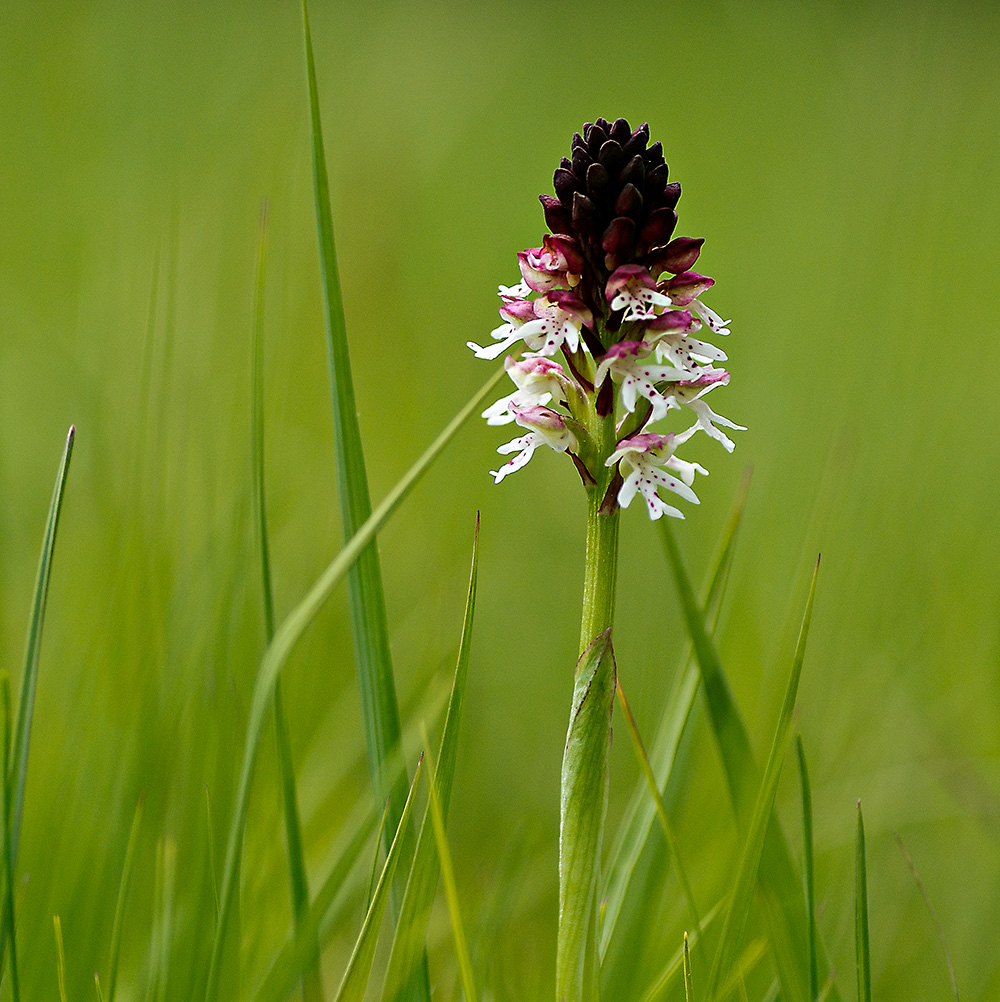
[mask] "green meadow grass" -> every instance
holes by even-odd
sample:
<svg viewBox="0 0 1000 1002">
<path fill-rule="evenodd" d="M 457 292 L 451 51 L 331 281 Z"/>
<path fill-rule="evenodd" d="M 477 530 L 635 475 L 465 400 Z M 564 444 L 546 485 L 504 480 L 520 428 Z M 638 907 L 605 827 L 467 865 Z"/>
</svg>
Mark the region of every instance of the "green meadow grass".
<svg viewBox="0 0 1000 1002">
<path fill-rule="evenodd" d="M 545 455 L 496 488 L 488 476 L 500 438 L 475 417 L 498 394 L 464 347 L 495 325 L 495 284 L 516 278 L 515 250 L 538 242 L 544 225 L 537 201 L 576 128 L 599 114 L 649 121 L 683 190 L 679 232 L 705 236 L 713 306 L 734 319 L 727 412 L 749 427 L 699 491 L 703 504 L 664 532 L 625 512 L 614 655 L 624 695 L 614 712 L 598 945 L 603 999 L 936 998 L 994 999 L 1000 991 L 1000 798 L 996 366 L 998 89 L 992 62 L 1000 16 L 990 4 L 805 5 L 559 7 L 318 4 L 310 8 L 314 63 L 296 4 L 4 5 L 0 17 L 0 573 L 0 672 L 6 673 L 1 998 L 81 1000 L 551 999 L 555 978 L 559 770 L 575 661 L 586 505 L 572 474 Z"/>
</svg>

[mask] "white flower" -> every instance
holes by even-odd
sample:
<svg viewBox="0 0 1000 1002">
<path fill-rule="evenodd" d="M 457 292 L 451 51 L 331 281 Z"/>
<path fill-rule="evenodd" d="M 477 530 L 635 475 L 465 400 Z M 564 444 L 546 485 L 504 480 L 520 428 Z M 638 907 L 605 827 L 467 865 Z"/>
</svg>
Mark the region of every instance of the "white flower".
<svg viewBox="0 0 1000 1002">
<path fill-rule="evenodd" d="M 719 425 L 735 430 L 746 430 L 745 426 L 741 426 L 716 413 L 701 398 L 716 386 L 729 384 L 729 372 L 705 373 L 695 380 L 676 383 L 669 390 L 672 407 L 682 403 L 696 413 L 697 422 L 685 431 L 675 436 L 675 442 L 679 444 L 689 439 L 700 429 L 721 443 L 727 451 L 732 452 L 735 446 L 730 438 L 715 425 Z"/>
<path fill-rule="evenodd" d="M 490 472 L 498 484 L 509 474 L 521 469 L 530 459 L 537 447 L 545 445 L 557 452 L 564 452 L 576 446 L 575 438 L 561 417 L 555 412 L 545 407 L 537 406 L 522 408 L 513 403 L 510 407 L 518 424 L 529 430 L 527 434 L 498 447 L 497 452 L 501 454 L 519 453 L 497 470 Z"/>
<path fill-rule="evenodd" d="M 637 493 L 641 493 L 646 501 L 649 517 L 655 520 L 665 514 L 672 517 L 684 518 L 683 512 L 661 500 L 657 488 L 664 487 L 694 504 L 700 503 L 691 487 L 696 471 L 706 475 L 708 471 L 696 463 L 685 462 L 672 455 L 678 443 L 677 436 L 642 433 L 620 442 L 617 450 L 605 461 L 608 467 L 620 462 L 624 480 L 618 494 L 618 502 L 623 508 L 628 506 Z"/>
<path fill-rule="evenodd" d="M 610 304 L 612 310 L 626 310 L 623 322 L 652 319 L 655 315 L 654 306 L 667 307 L 673 302 L 669 296 L 657 291 L 656 284 L 648 270 L 641 266 L 631 264 L 618 267 L 608 279 L 605 290 L 605 295 Z"/>
<path fill-rule="evenodd" d="M 566 402 L 565 390 L 569 381 L 562 367 L 557 363 L 545 358 L 532 357 L 517 361 L 508 355 L 504 367 L 517 387 L 515 392 L 497 401 L 485 410 L 482 415 L 490 425 L 508 424 L 516 419 L 511 407 L 523 408 L 546 404 L 554 399 L 558 402 Z"/>
<path fill-rule="evenodd" d="M 493 359 L 522 339 L 536 356 L 552 356 L 565 345 L 573 353 L 579 348 L 581 327 L 593 325 L 593 317 L 588 307 L 570 291 L 554 289 L 533 300 L 504 298 L 504 305 L 500 311 L 501 318 L 509 321 L 493 330 L 492 335 L 499 343 L 483 347 L 471 341 L 466 343 L 479 358 Z"/>
<path fill-rule="evenodd" d="M 690 374 L 673 366 L 663 366 L 651 364 L 649 357 L 652 346 L 646 342 L 625 340 L 609 347 L 598 366 L 595 376 L 595 386 L 600 388 L 609 371 L 616 382 L 622 383 L 621 400 L 627 411 L 634 412 L 638 394 L 644 396 L 652 406 L 652 420 L 658 420 L 666 416 L 670 403 L 653 385 L 657 382 L 683 380 Z"/>
<path fill-rule="evenodd" d="M 676 275 L 661 286 L 670 296 L 675 306 L 688 308 L 702 319 L 713 332 L 720 335 L 730 335 L 728 325 L 732 321 L 723 321 L 720 316 L 700 301 L 700 295 L 714 284 L 714 280 L 692 271 L 686 271 Z"/>
<path fill-rule="evenodd" d="M 700 330 L 701 322 L 694 319 L 690 310 L 669 310 L 647 324 L 645 331 L 647 339 L 654 347 L 658 361 L 666 360 L 687 374 L 700 374 L 704 365 L 716 361 L 726 361 L 728 357 L 724 351 L 709 343 L 690 337 L 690 333 Z M 710 373 L 721 370 L 709 369 Z"/>
</svg>

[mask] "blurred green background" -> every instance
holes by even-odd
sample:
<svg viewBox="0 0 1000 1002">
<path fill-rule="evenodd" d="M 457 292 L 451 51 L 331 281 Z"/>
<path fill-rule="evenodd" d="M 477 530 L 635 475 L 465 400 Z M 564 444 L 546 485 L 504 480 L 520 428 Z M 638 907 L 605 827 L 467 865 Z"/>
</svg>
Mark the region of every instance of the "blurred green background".
<svg viewBox="0 0 1000 1002">
<path fill-rule="evenodd" d="M 706 438 L 683 453 L 712 469 L 678 534 L 694 579 L 703 576 L 744 468 L 754 473 L 719 645 L 761 756 L 778 709 L 810 566 L 821 549 L 824 563 L 798 713 L 814 783 L 820 925 L 846 998 L 853 997 L 852 844 L 855 800 L 863 798 L 868 832 L 875 997 L 947 998 L 948 977 L 929 917 L 891 834 L 900 831 L 935 903 L 966 1000 L 1000 995 L 1000 660 L 997 520 L 1000 80 L 995 66 L 1000 10 L 988 3 L 534 4 L 327 4 L 311 7 L 347 318 L 372 494 L 379 499 L 490 372 L 464 347 L 497 324 L 495 285 L 516 280 L 516 250 L 541 242 L 541 193 L 576 129 L 598 115 L 648 122 L 684 192 L 677 233 L 708 238 L 699 266 L 718 280 L 707 301 L 732 321 L 731 384 L 711 404 L 748 427 L 731 458 Z M 54 912 L 63 919 L 70 998 L 86 998 L 105 963 L 123 848 L 137 797 L 146 807 L 122 960 L 122 997 L 143 997 L 158 839 L 176 845 L 176 896 L 167 998 L 186 998 L 206 962 L 211 906 L 208 843 L 221 855 L 263 625 L 250 511 L 249 416 L 253 273 L 259 200 L 271 202 L 265 336 L 268 500 L 278 614 L 295 603 L 340 546 L 314 223 L 299 7 L 294 3 L 11 3 L 0 5 L 0 658 L 18 681 L 33 575 L 63 435 L 78 426 L 44 640 L 24 824 L 19 942 L 26 998 L 55 996 Z M 472 421 L 380 538 L 398 683 L 407 723 L 431 720 L 457 650 L 475 510 L 483 511 L 480 601 L 450 832 L 473 948 L 493 999 L 549 997 L 555 936 L 558 775 L 578 628 L 585 506 L 572 466 L 547 453 L 497 488 L 488 475 L 505 432 Z M 286 682 L 311 875 L 318 880 L 343 820 L 368 791 L 344 592 L 339 590 L 292 658 Z M 624 518 L 617 663 L 642 729 L 651 735 L 683 647 L 683 626 L 657 534 L 638 508 Z M 251 986 L 285 936 L 289 920 L 273 748 L 267 742 L 254 790 L 242 903 L 243 950 Z M 724 890 L 738 847 L 714 746 L 699 718 L 677 837 L 705 906 Z M 643 965 L 652 971 L 680 942 L 682 907 L 666 899 L 651 914 Z M 610 833 L 638 774 L 619 725 L 613 759 Z M 431 926 L 438 997 L 451 998 L 455 974 L 445 916 Z M 360 916 L 358 903 L 327 951 L 327 982 L 336 984 Z M 788 767 L 778 802 L 794 847 L 799 826 L 793 770 Z"/>
</svg>

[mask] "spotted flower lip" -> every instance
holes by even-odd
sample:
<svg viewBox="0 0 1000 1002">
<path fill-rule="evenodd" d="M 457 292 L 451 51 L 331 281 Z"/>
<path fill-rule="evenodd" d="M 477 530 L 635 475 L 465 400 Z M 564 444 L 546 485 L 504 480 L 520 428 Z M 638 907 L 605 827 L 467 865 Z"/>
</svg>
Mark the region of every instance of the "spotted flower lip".
<svg viewBox="0 0 1000 1002">
<path fill-rule="evenodd" d="M 612 345 L 605 354 L 597 368 L 594 384 L 599 388 L 609 373 L 622 385 L 621 395 L 622 403 L 627 411 L 634 412 L 639 394 L 649 400 L 652 407 L 652 420 L 656 421 L 666 416 L 669 406 L 668 400 L 653 385 L 658 382 L 682 380 L 687 375 L 676 367 L 652 364 L 649 356 L 653 346 L 643 341 L 630 341 L 626 340 Z"/>
<path fill-rule="evenodd" d="M 512 440 L 496 449 L 499 454 L 518 453 L 498 470 L 490 471 L 497 485 L 506 477 L 526 465 L 538 447 L 545 445 L 557 452 L 565 452 L 576 447 L 575 437 L 561 416 L 549 408 L 535 405 L 522 408 L 513 403 L 510 408 L 518 425 L 528 430 L 528 434 Z"/>
<path fill-rule="evenodd" d="M 552 356 L 565 345 L 572 353 L 579 349 L 581 327 L 593 325 L 593 316 L 587 305 L 569 290 L 553 289 L 533 300 L 504 297 L 499 315 L 508 322 L 497 327 L 492 333 L 499 343 L 483 347 L 471 341 L 466 343 L 479 358 L 494 359 L 522 339 L 535 355 Z"/>
<path fill-rule="evenodd" d="M 707 475 L 708 471 L 696 463 L 686 463 L 672 454 L 679 443 L 675 434 L 661 435 L 647 432 L 634 435 L 618 443 L 618 449 L 604 462 L 609 468 L 619 462 L 622 466 L 623 481 L 618 493 L 618 504 L 627 508 L 638 492 L 643 495 L 650 518 L 655 520 L 665 514 L 672 517 L 684 518 L 683 512 L 665 502 L 658 494 L 659 486 L 669 490 L 693 504 L 701 503 L 691 488 L 696 473 Z"/>
<path fill-rule="evenodd" d="M 651 319 L 655 317 L 654 307 L 666 307 L 672 305 L 672 299 L 658 290 L 655 282 L 647 269 L 639 265 L 631 264 L 619 266 L 610 276 L 605 287 L 605 297 L 613 310 L 625 310 L 623 321 Z"/>
<path fill-rule="evenodd" d="M 690 310 L 672 310 L 662 314 L 645 325 L 646 338 L 653 344 L 658 361 L 667 360 L 678 369 L 689 376 L 701 374 L 702 367 L 716 361 L 726 361 L 728 357 L 723 350 L 713 344 L 688 336 L 702 327 L 701 321 L 696 319 Z"/>
<path fill-rule="evenodd" d="M 675 440 L 679 445 L 692 437 L 698 430 L 702 430 L 712 438 L 720 442 L 727 452 L 733 452 L 735 444 L 718 426 L 743 431 L 747 429 L 718 414 L 701 398 L 715 387 L 727 385 L 730 377 L 728 372 L 720 371 L 704 374 L 694 380 L 675 383 L 669 390 L 671 406 L 682 404 L 691 409 L 697 417 L 696 423 L 686 430 L 675 436 Z"/>
</svg>

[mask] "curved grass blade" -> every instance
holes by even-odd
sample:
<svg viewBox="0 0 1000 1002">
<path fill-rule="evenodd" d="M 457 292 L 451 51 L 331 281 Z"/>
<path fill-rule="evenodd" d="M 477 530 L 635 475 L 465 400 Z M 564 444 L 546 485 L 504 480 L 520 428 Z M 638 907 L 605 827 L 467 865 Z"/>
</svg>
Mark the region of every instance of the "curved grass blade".
<svg viewBox="0 0 1000 1002">
<path fill-rule="evenodd" d="M 815 1002 L 819 994 L 818 971 L 816 948 L 816 931 L 815 908 L 813 842 L 811 789 L 802 738 L 800 733 L 796 738 L 796 747 L 799 770 L 803 819 L 803 876 L 808 928 L 809 983 L 810 999 Z"/>
<path fill-rule="evenodd" d="M 263 332 L 268 205 L 265 199 L 261 204 L 256 270 L 253 341 L 253 384 L 251 404 L 252 444 L 252 493 L 260 557 L 260 566 L 266 643 L 270 643 L 274 634 L 274 613 L 269 541 L 266 512 L 264 430 Z M 296 926 L 300 926 L 308 909 L 309 897 L 295 775 L 287 717 L 285 712 L 280 679 L 277 679 L 274 691 L 274 714 L 278 769 L 281 790 L 292 913 Z M 317 943 L 315 963 L 305 972 L 302 986 L 303 1002 L 322 1002 L 323 990 Z"/>
<path fill-rule="evenodd" d="M 221 959 L 231 910 L 236 891 L 242 837 L 246 822 L 251 781 L 266 713 L 271 700 L 275 683 L 296 644 L 355 560 L 406 498 L 419 480 L 468 418 L 476 412 L 505 373 L 499 368 L 477 393 L 459 412 L 390 492 L 354 536 L 317 579 L 308 593 L 279 626 L 261 661 L 253 690 L 233 816 L 229 831 L 221 881 L 219 914 L 211 956 L 205 996 L 207 1002 L 214 1002 L 218 989 Z"/>
<path fill-rule="evenodd" d="M 382 997 L 385 1002 L 394 1002 L 405 994 L 410 995 L 415 977 L 419 974 L 427 927 L 438 879 L 438 854 L 435 850 L 432 815 L 426 810 L 419 831 L 413 863 L 407 884 L 387 967 Z M 458 658 L 438 753 L 437 766 L 433 770 L 434 784 L 443 819 L 447 817 L 457 756 L 459 728 L 464 701 L 476 597 L 478 569 L 479 513 L 477 513 L 470 578 Z"/>
<path fill-rule="evenodd" d="M 617 686 L 618 699 L 625 717 L 627 727 L 640 768 L 645 778 L 650 796 L 653 801 L 671 856 L 674 862 L 691 916 L 694 928 L 700 927 L 701 921 L 688 878 L 679 854 L 663 800 L 634 718 L 619 679 Z M 687 953 L 687 939 L 685 934 L 685 957 Z"/>
<path fill-rule="evenodd" d="M 310 118 L 315 204 L 332 404 L 338 495 L 344 539 L 353 537 L 372 512 L 353 386 L 345 319 L 339 279 L 314 59 L 305 0 L 302 6 Z M 364 728 L 376 802 L 389 801 L 386 834 L 396 832 L 407 789 L 407 778 L 395 752 L 400 744 L 400 720 L 391 659 L 383 587 L 377 550 L 374 541 L 363 549 L 348 574 L 349 606 Z M 393 890 L 393 913 L 397 913 L 405 887 L 401 880 Z M 412 834 L 404 829 L 402 848 L 405 859 L 412 854 Z M 408 871 L 408 863 L 399 870 L 401 875 Z"/>
<path fill-rule="evenodd" d="M 866 847 L 861 800 L 857 801 L 855 915 L 857 990 L 857 1002 L 871 1002 L 870 951 L 867 888 Z"/>
<path fill-rule="evenodd" d="M 609 859 L 604 895 L 605 913 L 601 929 L 601 959 L 603 963 L 619 918 L 631 880 L 652 828 L 656 809 L 647 795 L 645 779 L 639 778 Z M 658 790 L 664 791 L 671 775 L 679 745 L 689 719 L 700 680 L 699 671 L 689 644 L 681 663 L 682 671 L 666 703 L 653 744 L 650 759 Z M 706 609 L 706 629 L 710 636 L 715 632 L 731 567 L 737 532 L 741 521 L 749 486 L 749 471 L 744 476 L 723 530 L 717 556 L 706 588 L 702 607 Z"/>
<path fill-rule="evenodd" d="M 117 983 L 117 975 L 125 907 L 129 891 L 133 862 L 143 810 L 143 803 L 141 799 L 136 806 L 129 834 L 113 921 L 110 952 L 107 1002 L 113 1002 Z"/>
<path fill-rule="evenodd" d="M 906 848 L 898 831 L 894 831 L 894 836 L 921 894 L 929 913 L 944 955 L 951 985 L 954 1002 L 960 1002 L 957 980 L 951 957 L 944 937 L 944 933 L 925 886 L 917 870 L 913 860 Z"/>
<path fill-rule="evenodd" d="M 428 810 L 431 816 L 434 835 L 455 946 L 466 1002 L 477 1002 L 477 997 L 468 947 L 462 920 L 450 851 L 448 844 L 443 811 L 435 777 L 434 764 L 426 731 L 422 729 L 423 742 L 429 770 L 429 793 Z"/>
<path fill-rule="evenodd" d="M 12 1002 L 20 1002 L 20 986 L 17 961 L 15 909 L 14 902 L 14 869 L 10 834 L 11 790 L 9 764 L 12 722 L 12 706 L 9 674 L 5 671 L 0 676 L 0 694 L 3 717 L 2 790 L 3 886 L 4 891 L 3 910 L 3 925 L 4 945 L 9 947 Z"/>
<path fill-rule="evenodd" d="M 10 770 L 14 783 L 14 801 L 11 825 L 11 854 L 13 867 L 16 869 L 24 799 L 31 728 L 37 682 L 40 648 L 54 548 L 64 493 L 75 437 L 75 427 L 70 427 L 59 467 L 44 534 L 28 630 L 24 670 L 21 685 Z"/>
<path fill-rule="evenodd" d="M 320 886 L 301 924 L 294 930 L 292 939 L 283 947 L 254 997 L 254 1002 L 283 1002 L 302 978 L 302 973 L 314 957 L 315 943 L 320 941 L 321 926 L 347 882 L 348 877 L 357 864 L 370 837 L 375 820 L 374 807 L 369 804 L 361 819 L 350 822 L 347 827 L 351 833 L 342 849 L 336 855 L 336 860 L 327 877 Z"/>
<path fill-rule="evenodd" d="M 669 528 L 661 521 L 661 533 L 674 576 L 701 675 L 710 720 L 739 826 L 746 838 L 760 780 L 760 773 L 754 758 L 747 730 L 735 702 L 713 643 L 707 634 L 703 617 L 698 607 L 675 540 Z M 799 880 L 781 827 L 776 818 L 766 827 L 759 871 L 759 882 L 763 894 L 772 948 L 782 985 L 782 993 L 789 1002 L 804 1002 L 808 998 L 807 921 Z M 833 983 L 828 996 L 834 1002 L 839 999 L 838 987 Z"/>
<path fill-rule="evenodd" d="M 381 924 L 388 904 L 389 891 L 400 856 L 405 826 L 409 819 L 414 793 L 423 763 L 422 758 L 417 766 L 407 799 L 404 804 L 399 826 L 393 839 L 377 886 L 339 989 L 334 1002 L 362 1002 L 370 975 Z"/>
<path fill-rule="evenodd" d="M 608 755 L 610 740 L 610 721 L 616 678 L 610 628 L 599 634 L 581 656 L 576 667 L 571 715 L 563 758 L 560 829 L 559 919 L 556 965 L 556 999 L 588 1002 L 597 997 L 598 946 L 597 933 L 600 852 L 608 793 Z M 603 799 L 598 810 L 593 809 L 595 793 Z"/>
<path fill-rule="evenodd" d="M 811 619 L 819 566 L 817 561 L 811 583 L 791 669 L 769 755 L 750 822 L 745 844 L 709 981 L 709 999 L 723 998 L 720 989 L 736 967 L 745 928 L 752 904 L 766 836 L 772 817 L 774 800 L 788 739 Z"/>
</svg>

